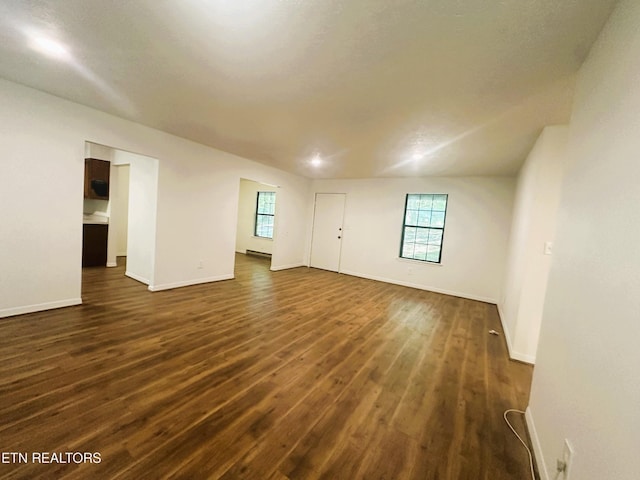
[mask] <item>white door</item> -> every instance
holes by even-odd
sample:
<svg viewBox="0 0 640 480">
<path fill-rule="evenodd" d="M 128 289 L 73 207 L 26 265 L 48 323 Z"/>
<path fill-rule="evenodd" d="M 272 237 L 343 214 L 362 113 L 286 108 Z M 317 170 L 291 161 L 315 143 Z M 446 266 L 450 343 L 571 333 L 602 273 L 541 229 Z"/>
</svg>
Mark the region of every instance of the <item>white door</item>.
<svg viewBox="0 0 640 480">
<path fill-rule="evenodd" d="M 316 193 L 314 218 L 312 240 L 310 262 L 310 266 L 322 269 L 334 271 L 339 271 L 341 248 L 343 232 L 343 222 L 346 194 L 332 194 Z"/>
</svg>

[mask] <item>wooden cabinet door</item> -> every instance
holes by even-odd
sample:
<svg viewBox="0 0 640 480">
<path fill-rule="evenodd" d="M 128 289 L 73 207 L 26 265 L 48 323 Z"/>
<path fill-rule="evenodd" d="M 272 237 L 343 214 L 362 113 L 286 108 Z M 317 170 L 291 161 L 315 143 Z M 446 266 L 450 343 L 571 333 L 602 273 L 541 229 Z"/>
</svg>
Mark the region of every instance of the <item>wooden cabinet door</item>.
<svg viewBox="0 0 640 480">
<path fill-rule="evenodd" d="M 98 224 L 83 224 L 83 231 L 82 267 L 95 266 L 100 266 L 105 267 L 107 262 L 107 249 L 108 225 Z"/>
<path fill-rule="evenodd" d="M 96 159 L 89 158 L 85 160 L 85 171 L 84 194 L 85 198 L 96 199 L 100 199 L 109 200 L 110 162 Z"/>
</svg>

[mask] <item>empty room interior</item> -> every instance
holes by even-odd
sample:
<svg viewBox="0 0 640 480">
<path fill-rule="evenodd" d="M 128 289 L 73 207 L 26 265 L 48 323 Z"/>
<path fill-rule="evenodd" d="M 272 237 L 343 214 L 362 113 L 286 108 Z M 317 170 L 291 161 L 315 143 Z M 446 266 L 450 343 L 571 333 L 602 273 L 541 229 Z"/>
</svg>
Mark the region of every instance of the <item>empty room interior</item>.
<svg viewBox="0 0 640 480">
<path fill-rule="evenodd" d="M 206 478 L 219 479 L 636 480 L 640 471 L 640 273 L 640 3 L 636 0 L 422 0 L 217 0 L 105 2 L 94 0 L 3 0 L 0 11 L 0 478 Z"/>
</svg>

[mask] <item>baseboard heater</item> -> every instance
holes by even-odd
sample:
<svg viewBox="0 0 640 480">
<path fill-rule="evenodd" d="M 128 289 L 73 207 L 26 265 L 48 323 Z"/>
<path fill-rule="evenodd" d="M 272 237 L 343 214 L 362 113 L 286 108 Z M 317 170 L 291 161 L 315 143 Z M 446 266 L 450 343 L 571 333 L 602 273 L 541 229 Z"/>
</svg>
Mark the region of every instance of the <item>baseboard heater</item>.
<svg viewBox="0 0 640 480">
<path fill-rule="evenodd" d="M 249 255 L 257 256 L 267 258 L 271 258 L 272 255 L 269 253 L 261 252 L 253 250 L 246 250 L 246 254 Z"/>
</svg>

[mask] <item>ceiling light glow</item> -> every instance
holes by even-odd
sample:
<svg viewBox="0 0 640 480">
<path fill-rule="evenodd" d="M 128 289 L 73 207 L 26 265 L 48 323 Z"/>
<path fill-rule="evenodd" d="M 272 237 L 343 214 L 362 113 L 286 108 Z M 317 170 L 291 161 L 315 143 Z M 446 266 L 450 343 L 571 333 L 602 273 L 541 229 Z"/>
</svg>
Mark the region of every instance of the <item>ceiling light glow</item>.
<svg viewBox="0 0 640 480">
<path fill-rule="evenodd" d="M 67 47 L 60 43 L 47 37 L 39 36 L 32 38 L 31 43 L 32 48 L 52 58 L 63 60 L 69 60 L 71 56 Z"/>
<path fill-rule="evenodd" d="M 319 167 L 322 163 L 322 161 L 319 155 L 315 155 L 312 159 L 311 161 L 311 165 L 315 167 Z"/>
</svg>

